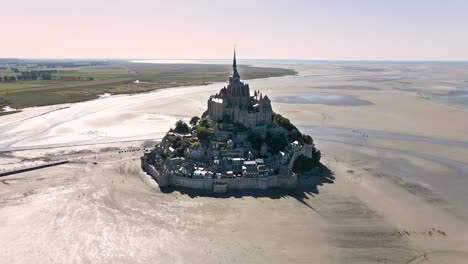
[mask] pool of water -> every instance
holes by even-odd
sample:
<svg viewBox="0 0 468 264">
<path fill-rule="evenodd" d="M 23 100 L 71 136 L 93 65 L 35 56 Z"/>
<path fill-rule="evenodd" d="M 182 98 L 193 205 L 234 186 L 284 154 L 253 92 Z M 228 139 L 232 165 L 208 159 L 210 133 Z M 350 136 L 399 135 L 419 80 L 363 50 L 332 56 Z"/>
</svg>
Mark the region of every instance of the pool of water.
<svg viewBox="0 0 468 264">
<path fill-rule="evenodd" d="M 427 92 L 421 93 L 423 96 L 431 100 L 449 104 L 453 104 L 468 108 L 468 91 L 460 90 L 456 90 L 454 91 L 450 91 L 444 94 L 438 94 Z"/>
<path fill-rule="evenodd" d="M 402 82 L 396 82 L 392 84 L 393 88 L 397 90 L 404 91 L 418 91 L 418 89 L 413 87 L 410 87 L 411 84 L 410 83 Z"/>
</svg>

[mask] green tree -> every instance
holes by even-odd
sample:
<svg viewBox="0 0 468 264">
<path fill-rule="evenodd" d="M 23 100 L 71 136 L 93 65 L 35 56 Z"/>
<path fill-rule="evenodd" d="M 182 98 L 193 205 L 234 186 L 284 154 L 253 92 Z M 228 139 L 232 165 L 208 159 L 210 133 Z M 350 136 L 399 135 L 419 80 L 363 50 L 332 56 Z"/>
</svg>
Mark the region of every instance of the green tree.
<svg viewBox="0 0 468 264">
<path fill-rule="evenodd" d="M 301 139 L 307 144 L 314 144 L 313 141 L 312 137 L 309 135 L 301 134 Z"/>
<path fill-rule="evenodd" d="M 202 126 L 206 128 L 210 128 L 214 127 L 215 123 L 215 122 L 208 118 L 204 118 L 200 120 L 199 125 Z"/>
<path fill-rule="evenodd" d="M 302 135 L 301 134 L 296 128 L 294 128 L 289 132 L 288 137 L 291 140 L 289 141 L 294 141 L 300 139 Z"/>
<path fill-rule="evenodd" d="M 284 128 L 289 131 L 293 130 L 291 129 L 296 129 L 297 131 L 297 128 L 292 124 L 288 118 L 286 118 L 279 114 L 273 113 L 273 123 Z"/>
<path fill-rule="evenodd" d="M 185 153 L 186 148 L 190 146 L 190 143 L 187 141 L 183 141 L 180 145 L 175 151 L 173 155 L 175 157 L 182 157 L 186 154 Z"/>
<path fill-rule="evenodd" d="M 189 132 L 189 128 L 187 124 L 181 120 L 178 120 L 176 123 L 175 132 L 182 134 L 185 134 Z"/>
<path fill-rule="evenodd" d="M 283 150 L 287 146 L 288 142 L 286 135 L 282 133 L 279 135 L 272 135 L 271 133 L 267 132 L 266 136 L 266 140 L 265 140 L 267 145 L 271 150 L 272 153 L 275 154 Z"/>
<path fill-rule="evenodd" d="M 200 125 L 198 126 L 197 127 L 197 136 L 199 140 L 204 141 L 209 140 L 211 137 L 211 132 L 206 128 Z"/>
<path fill-rule="evenodd" d="M 190 125 L 194 126 L 198 125 L 197 124 L 200 120 L 201 119 L 197 116 L 193 116 L 189 122 Z"/>
</svg>

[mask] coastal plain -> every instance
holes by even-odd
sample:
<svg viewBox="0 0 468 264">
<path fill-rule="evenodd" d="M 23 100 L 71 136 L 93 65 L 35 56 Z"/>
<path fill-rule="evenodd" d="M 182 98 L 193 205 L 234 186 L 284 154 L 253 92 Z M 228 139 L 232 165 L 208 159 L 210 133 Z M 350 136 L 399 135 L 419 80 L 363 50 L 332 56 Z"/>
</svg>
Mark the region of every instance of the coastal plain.
<svg viewBox="0 0 468 264">
<path fill-rule="evenodd" d="M 230 67 L 222 64 L 179 64 L 169 63 L 157 64 L 140 62 L 136 63 L 121 61 L 77 61 L 66 63 L 58 61 L 48 61 L 40 63 L 41 61 L 15 60 L 8 64 L 0 59 L 0 109 L 7 107 L 15 109 L 37 106 L 79 102 L 98 98 L 103 95 L 112 94 L 130 94 L 147 92 L 170 87 L 201 85 L 224 80 L 225 73 Z M 282 76 L 295 74 L 294 70 L 283 68 L 264 68 L 245 65 L 242 70 L 244 78 L 249 79 Z M 36 73 L 45 72 L 51 72 L 47 79 L 22 80 L 24 79 L 3 81 L 2 77 L 16 75 L 19 79 L 25 74 L 29 74 L 32 72 Z M 0 115 L 8 114 L 12 112 L 0 112 Z M 18 73 L 14 73 L 11 69 L 18 71 Z"/>
<path fill-rule="evenodd" d="M 465 263 L 468 258 L 468 104 L 468 63 L 402 62 L 263 62 L 253 66 L 295 69 L 298 75 L 248 80 L 251 89 L 260 91 L 271 99 L 273 110 L 288 118 L 305 133 L 310 134 L 323 154 L 323 167 L 312 176 L 301 176 L 296 191 L 277 190 L 232 192 L 222 197 L 180 189 L 160 190 L 156 183 L 140 169 L 140 159 L 144 148 L 152 147 L 178 119 L 186 120 L 205 111 L 207 98 L 226 84 L 214 83 L 208 85 L 170 88 L 140 94 L 108 96 L 85 102 L 26 108 L 18 113 L 0 116 L 0 168 L 6 170 L 65 160 L 70 163 L 0 178 L 0 263 L 31 263 L 69 262 L 84 263 L 144 263 L 148 262 L 199 263 Z"/>
</svg>

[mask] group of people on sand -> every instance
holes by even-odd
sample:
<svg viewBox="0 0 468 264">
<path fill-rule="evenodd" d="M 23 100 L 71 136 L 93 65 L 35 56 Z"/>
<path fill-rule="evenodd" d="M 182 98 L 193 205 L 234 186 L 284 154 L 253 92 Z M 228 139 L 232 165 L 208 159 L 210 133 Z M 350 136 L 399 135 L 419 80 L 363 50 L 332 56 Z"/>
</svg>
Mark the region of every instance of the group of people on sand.
<svg viewBox="0 0 468 264">
<path fill-rule="evenodd" d="M 446 232 L 442 230 L 438 229 L 437 230 L 434 226 L 432 229 L 427 232 L 422 232 L 423 235 L 427 235 L 432 236 L 432 235 L 437 233 L 443 235 L 443 236 L 447 236 Z M 408 235 L 406 236 L 411 236 L 413 234 L 417 234 L 417 232 L 413 230 L 407 231 L 408 230 L 404 230 L 402 231 L 398 231 L 398 234 L 401 236 Z"/>
</svg>

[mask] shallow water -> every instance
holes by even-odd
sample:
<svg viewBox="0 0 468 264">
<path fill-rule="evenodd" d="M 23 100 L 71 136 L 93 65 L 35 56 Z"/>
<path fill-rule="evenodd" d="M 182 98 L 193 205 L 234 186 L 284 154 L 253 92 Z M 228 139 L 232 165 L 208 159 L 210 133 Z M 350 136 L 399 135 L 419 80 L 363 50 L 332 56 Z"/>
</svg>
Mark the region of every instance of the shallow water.
<svg viewBox="0 0 468 264">
<path fill-rule="evenodd" d="M 18 110 L 14 108 L 8 105 L 8 106 L 3 107 L 2 110 L 4 112 L 9 112 L 16 111 Z"/>
<path fill-rule="evenodd" d="M 357 98 L 351 95 L 339 94 L 319 94 L 321 95 L 285 96 L 280 96 L 270 98 L 274 102 L 292 104 L 318 104 L 329 105 L 350 106 L 358 106 L 371 105 L 372 103 L 368 101 Z"/>
<path fill-rule="evenodd" d="M 424 92 L 423 95 L 429 99 L 432 100 L 445 103 L 447 104 L 451 104 L 463 106 L 463 107 L 468 108 L 468 91 L 458 90 L 453 90 L 455 91 L 450 91 L 444 94 L 440 94 L 428 92 Z"/>
<path fill-rule="evenodd" d="M 351 143 L 352 142 L 357 143 L 356 139 L 360 140 L 364 137 L 368 137 L 375 138 L 396 140 L 411 141 L 415 141 L 447 146 L 468 148 L 468 142 L 455 140 L 427 137 L 415 135 L 397 133 L 366 129 L 362 130 L 350 128 L 331 127 L 317 126 L 297 126 L 300 130 L 309 134 L 314 135 L 317 137 L 326 138 L 340 138 L 346 140 Z"/>
<path fill-rule="evenodd" d="M 404 91 L 418 91 L 418 89 L 413 87 L 410 87 L 410 83 L 400 82 L 396 82 L 392 84 L 392 87 L 397 90 Z"/>
<path fill-rule="evenodd" d="M 382 90 L 377 88 L 369 86 L 365 86 L 347 85 L 339 85 L 337 86 L 325 86 L 315 87 L 317 88 L 327 90 L 358 90 L 356 91 L 363 90 Z"/>
<path fill-rule="evenodd" d="M 441 149 L 454 147 L 468 150 L 468 142 L 448 139 L 444 139 L 366 129 L 362 130 L 349 128 L 342 128 L 318 126 L 297 126 L 302 133 L 313 135 L 314 140 L 326 155 L 330 154 L 339 159 L 351 163 L 369 161 L 368 165 L 363 165 L 367 169 L 374 170 L 377 175 L 385 175 L 388 180 L 392 180 L 404 185 L 410 185 L 414 188 L 430 188 L 425 191 L 426 198 L 436 201 L 456 214 L 468 220 L 468 209 L 465 205 L 468 201 L 467 189 L 468 183 L 468 160 L 455 160 L 436 151 L 429 153 L 420 151 L 416 148 L 402 149 L 395 147 L 390 143 L 386 146 L 374 145 L 369 139 L 393 140 L 397 143 L 403 141 L 409 146 L 417 142 L 425 143 L 429 146 L 434 145 L 434 149 Z M 420 166 L 410 162 L 409 158 L 430 162 L 428 166 Z M 359 150 L 366 149 L 377 152 L 377 156 L 368 156 Z M 445 167 L 446 171 L 442 174 L 433 168 L 437 166 Z"/>
</svg>

